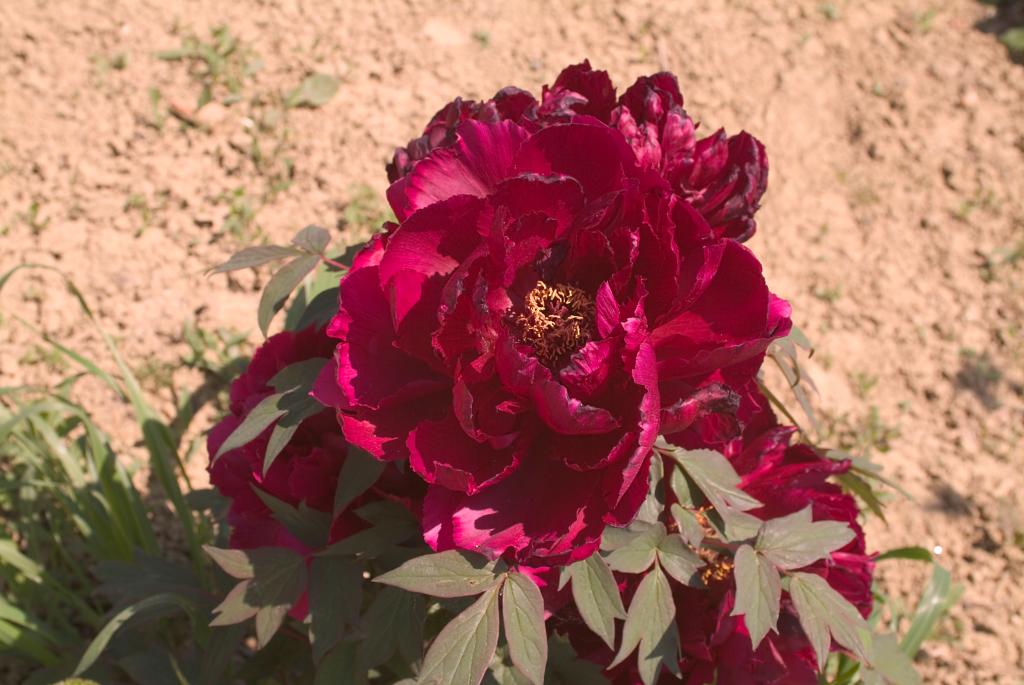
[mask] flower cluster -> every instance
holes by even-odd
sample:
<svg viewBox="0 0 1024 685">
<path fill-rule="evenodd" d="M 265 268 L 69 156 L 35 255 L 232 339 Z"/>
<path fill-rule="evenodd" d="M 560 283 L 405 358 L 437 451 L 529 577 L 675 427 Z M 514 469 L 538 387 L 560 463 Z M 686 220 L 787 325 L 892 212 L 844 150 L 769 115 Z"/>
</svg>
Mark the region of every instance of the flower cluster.
<svg viewBox="0 0 1024 685">
<path fill-rule="evenodd" d="M 232 548 L 286 547 L 307 557 L 321 552 L 296 537 L 267 500 L 325 515 L 330 525 L 325 545 L 341 542 L 371 525 L 357 509 L 378 500 L 398 500 L 420 525 L 416 539 L 394 555 L 401 560 L 423 542 L 435 552 L 475 553 L 542 586 L 549 634 L 567 635 L 578 655 L 600 665 L 614 683 L 654 682 L 635 665 L 615 657 L 609 636 L 596 637 L 593 622 L 556 582 L 560 571 L 604 554 L 607 533 L 627 531 L 644 508 L 648 523 L 679 538 L 680 482 L 693 484 L 700 500 L 687 503 L 697 523 L 679 553 L 699 570 L 692 579 L 672 575 L 674 649 L 662 656 L 664 682 L 711 683 L 816 683 L 820 659 L 787 590 L 766 638 L 756 638 L 740 608 L 740 583 L 733 558 L 758 532 L 728 537 L 722 520 L 760 524 L 808 512 L 804 526 L 832 521 L 846 537 L 804 563 L 772 569 L 816 575 L 865 617 L 871 609 L 871 566 L 854 499 L 828 480 L 851 467 L 793 439 L 796 429 L 779 424 L 757 382 L 767 348 L 790 332 L 790 306 L 769 290 L 756 257 L 745 245 L 768 178 L 763 145 L 747 133 L 699 136 L 671 73 L 642 77 L 619 96 L 608 75 L 585 62 L 566 68 L 539 98 L 510 86 L 483 103 L 456 99 L 436 113 L 419 137 L 395 152 L 387 197 L 396 218 L 357 253 L 337 287 L 337 308 L 328 323 L 270 337 L 231 389 L 231 413 L 210 433 L 211 482 L 230 502 Z M 222 447 L 265 410 L 286 376 L 316 370 L 299 399 L 316 403 L 284 430 L 284 407 L 243 444 Z M 715 452 L 720 483 L 682 470 L 655 443 L 684 451 Z M 354 453 L 378 465 L 360 491 L 336 507 L 340 475 Z M 631 602 L 647 581 L 648 566 L 613 568 L 621 597 Z"/>
</svg>

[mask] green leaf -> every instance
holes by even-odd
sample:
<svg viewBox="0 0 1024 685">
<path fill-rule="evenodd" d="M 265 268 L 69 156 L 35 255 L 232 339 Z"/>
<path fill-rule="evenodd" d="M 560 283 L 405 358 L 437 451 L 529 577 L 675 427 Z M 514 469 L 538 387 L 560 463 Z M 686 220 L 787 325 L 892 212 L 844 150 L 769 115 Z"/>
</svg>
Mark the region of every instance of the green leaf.
<svg viewBox="0 0 1024 685">
<path fill-rule="evenodd" d="M 265 338 L 268 334 L 269 326 L 275 315 L 282 309 L 290 294 L 309 273 L 316 267 L 320 260 L 319 255 L 302 255 L 290 261 L 277 271 L 267 284 L 262 293 L 258 308 L 258 325 Z"/>
<path fill-rule="evenodd" d="M 289 323 L 286 327 L 290 329 L 300 330 L 313 326 L 321 327 L 327 324 L 338 310 L 338 291 L 335 287 L 316 294 L 309 302 L 297 318 L 297 322 L 293 325 Z"/>
<path fill-rule="evenodd" d="M 8 564 L 12 566 L 19 571 L 29 580 L 35 583 L 42 583 L 43 568 L 37 563 L 21 552 L 14 541 L 10 540 L 0 540 L 0 562 Z"/>
<path fill-rule="evenodd" d="M 626 614 L 615 578 L 607 564 L 599 554 L 595 553 L 585 559 L 570 566 L 571 588 L 574 602 L 586 625 L 606 643 L 610 649 L 614 649 L 615 629 L 614 619 L 626 619 Z"/>
<path fill-rule="evenodd" d="M 309 610 L 311 622 L 311 637 L 314 659 L 318 664 L 324 657 L 344 636 L 347 630 L 358 621 L 362 600 L 362 566 L 353 559 L 341 557 L 314 557 L 309 567 Z"/>
<path fill-rule="evenodd" d="M 397 651 L 405 662 L 411 665 L 417 663 L 422 656 L 423 637 L 426 612 L 425 600 L 422 596 L 406 592 L 396 587 L 385 587 L 376 597 L 367 611 L 363 624 L 366 636 L 359 646 L 359 664 L 365 668 L 373 668 L 388 661 Z"/>
<path fill-rule="evenodd" d="M 321 227 L 314 225 L 309 225 L 300 230 L 292 239 L 291 244 L 308 252 L 319 255 L 323 254 L 330 242 L 331 236 L 327 230 Z"/>
<path fill-rule="evenodd" d="M 370 488 L 379 478 L 385 467 L 385 463 L 353 445 L 349 445 L 339 475 L 333 506 L 333 511 L 335 516 L 339 515 L 358 497 Z"/>
<path fill-rule="evenodd" d="M 259 488 L 256 484 L 252 483 L 252 489 L 261 500 L 271 511 L 275 519 L 284 526 L 291 533 L 308 547 L 319 550 L 327 544 L 331 522 L 331 515 L 309 508 L 304 502 L 297 508 L 273 496 Z"/>
<path fill-rule="evenodd" d="M 603 674 L 601 667 L 591 661 L 579 658 L 574 651 L 568 640 L 557 634 L 549 637 L 549 658 L 546 685 L 609 685 L 609 681 Z"/>
<path fill-rule="evenodd" d="M 220 446 L 213 458 L 214 462 L 226 453 L 245 445 L 258 437 L 265 430 L 287 412 L 287 407 L 282 406 L 283 394 L 278 393 L 266 397 L 258 403 Z"/>
<path fill-rule="evenodd" d="M 675 615 L 675 605 L 667 578 L 659 566 L 655 565 L 651 571 L 646 574 L 638 587 L 630 605 L 623 630 L 622 642 L 615 658 L 609 666 L 611 668 L 619 664 L 639 647 L 638 662 L 643 673 L 648 675 L 652 672 L 656 675 L 663 651 L 659 647 L 672 626 Z M 657 660 L 652 669 L 651 659 Z M 644 680 L 649 685 L 652 680 Z"/>
<path fill-rule="evenodd" d="M 871 649 L 870 628 L 855 607 L 829 585 L 825 579 L 818 575 L 805 573 L 792 573 L 790 577 L 789 592 L 797 612 L 802 628 L 814 647 L 821 671 L 828 658 L 831 641 L 829 635 L 838 643 L 852 652 L 863 662 L 869 662 Z"/>
<path fill-rule="evenodd" d="M 365 682 L 365 677 L 360 680 L 357 674 L 356 643 L 348 642 L 339 645 L 331 651 L 319 662 L 312 685 L 338 685 L 342 683 L 347 685 Z"/>
<path fill-rule="evenodd" d="M 861 681 L 863 685 L 920 685 L 921 677 L 915 670 L 912 659 L 901 649 L 896 637 L 891 634 L 874 635 L 873 644 L 873 662 L 870 666 L 862 664 L 861 673 Z"/>
<path fill-rule="evenodd" d="M 411 559 L 398 568 L 374 578 L 374 582 L 395 586 L 411 592 L 446 598 L 470 596 L 479 594 L 500 584 L 502 577 L 495 572 L 495 563 L 478 554 L 460 550 L 450 550 Z"/>
<path fill-rule="evenodd" d="M 213 627 L 228 626 L 244 622 L 255 616 L 259 611 L 258 601 L 251 587 L 252 583 L 250 578 L 235 585 L 224 598 L 213 610 L 215 616 L 209 624 Z"/>
<path fill-rule="evenodd" d="M 419 535 L 422 541 L 420 526 L 410 519 L 402 518 L 376 524 L 371 528 L 362 530 L 344 538 L 319 552 L 317 556 L 356 556 L 373 558 L 395 545 L 402 543 L 414 536 Z"/>
<path fill-rule="evenodd" d="M 263 474 L 266 475 L 276 458 L 289 443 L 303 421 L 320 413 L 325 408 L 319 402 L 301 391 L 294 391 L 282 397 L 282 403 L 287 403 L 285 413 L 279 418 L 270 435 L 264 456 L 263 467 Z"/>
<path fill-rule="evenodd" d="M 72 676 L 76 677 L 81 675 L 95 663 L 119 629 L 127 622 L 134 617 L 145 613 L 160 612 L 175 608 L 189 608 L 189 604 L 176 595 L 162 593 L 139 601 L 121 610 L 110 619 L 90 643 L 74 668 Z"/>
<path fill-rule="evenodd" d="M 676 675 L 680 675 L 679 661 L 680 660 L 678 630 L 674 620 L 669 625 L 662 637 L 649 651 L 645 648 L 645 642 L 641 642 L 638 667 L 642 682 L 646 685 L 652 685 L 657 682 L 660 671 L 663 666 Z"/>
<path fill-rule="evenodd" d="M 242 269 L 256 267 L 277 260 L 301 254 L 297 248 L 274 245 L 246 247 L 234 254 L 226 261 L 208 271 L 208 275 L 224 273 Z"/>
<path fill-rule="evenodd" d="M 275 374 L 268 383 L 277 393 L 285 393 L 292 390 L 301 389 L 305 395 L 310 391 L 325 365 L 332 360 L 324 357 L 315 357 L 288 365 Z"/>
<path fill-rule="evenodd" d="M 302 556 L 287 548 L 268 547 L 249 550 L 250 559 L 254 570 L 254 577 L 239 584 L 247 587 L 242 598 L 247 606 L 256 608 L 256 631 L 258 648 L 264 647 L 278 630 L 288 611 L 298 599 L 307 586 L 307 568 Z M 212 624 L 223 625 L 221 615 Z"/>
<path fill-rule="evenodd" d="M 892 559 L 903 559 L 927 562 L 931 562 L 935 559 L 932 554 L 928 549 L 918 546 L 912 546 L 892 549 L 878 555 L 875 559 L 876 562 Z"/>
<path fill-rule="evenodd" d="M 673 504 L 670 509 L 671 513 L 679 528 L 680 534 L 687 543 L 694 547 L 699 547 L 706 535 L 704 528 L 698 520 L 694 512 L 688 510 L 677 504 Z"/>
<path fill-rule="evenodd" d="M 963 591 L 962 585 L 953 585 L 949 572 L 938 564 L 934 564 L 932 575 L 919 601 L 910 627 L 900 644 L 901 649 L 912 658 L 917 654 L 923 643 L 931 634 L 940 620 L 959 599 Z"/>
<path fill-rule="evenodd" d="M 677 534 L 671 534 L 662 539 L 658 546 L 658 558 L 663 569 L 679 583 L 693 587 L 698 587 L 702 585 L 698 572 L 706 563 L 687 546 L 682 537 Z"/>
<path fill-rule="evenodd" d="M 249 555 L 246 550 L 232 549 L 221 549 L 208 545 L 204 545 L 203 549 L 217 564 L 222 570 L 230 576 L 237 579 L 248 579 L 253 577 L 254 571 Z"/>
<path fill-rule="evenodd" d="M 776 567 L 762 557 L 749 545 L 741 545 L 737 551 L 734 559 L 735 565 L 734 575 L 736 584 L 736 594 L 735 605 L 731 615 L 743 615 L 745 624 L 750 635 L 753 649 L 756 649 L 767 633 L 776 630 L 780 611 L 781 593 L 781 579 Z"/>
<path fill-rule="evenodd" d="M 532 681 L 514 666 L 507 664 L 499 658 L 493 661 L 483 680 L 483 685 L 531 685 Z"/>
<path fill-rule="evenodd" d="M 498 594 L 501 587 L 500 582 L 493 585 L 469 607 L 444 627 L 427 651 L 418 681 L 422 685 L 478 685 L 486 672 L 496 650 L 499 634 Z"/>
<path fill-rule="evenodd" d="M 660 522 L 643 527 L 635 528 L 631 526 L 632 534 L 628 542 L 612 551 L 606 558 L 608 565 L 615 571 L 623 573 L 638 574 L 647 570 L 654 561 L 658 545 L 666 533 L 664 526 Z"/>
<path fill-rule="evenodd" d="M 672 456 L 682 467 L 715 508 L 720 510 L 730 508 L 740 511 L 746 511 L 763 506 L 760 502 L 739 488 L 740 477 L 726 457 L 716 451 L 704 449 L 698 450 L 684 450 L 662 442 L 661 449 Z"/>
<path fill-rule="evenodd" d="M 855 537 L 854 531 L 845 522 L 829 520 L 814 522 L 809 504 L 806 508 L 784 517 L 768 520 L 763 523 L 755 546 L 763 556 L 782 570 L 790 570 L 805 567 L 814 562 L 827 557 L 833 552 L 845 546 Z"/>
<path fill-rule="evenodd" d="M 707 515 L 709 520 L 723 539 L 729 542 L 746 542 L 757 536 L 764 522 L 757 517 L 748 513 L 730 508 L 726 508 L 718 510 L 710 510 Z"/>
<path fill-rule="evenodd" d="M 650 523 L 654 523 L 658 521 L 664 508 L 664 460 L 659 458 L 653 458 L 650 465 L 648 493 L 636 515 L 634 520 Z"/>
<path fill-rule="evenodd" d="M 836 477 L 837 482 L 845 489 L 861 500 L 869 509 L 873 513 L 879 517 L 883 522 L 886 521 L 882 503 L 869 482 L 852 472 L 847 472 Z"/>
<path fill-rule="evenodd" d="M 320 73 L 314 73 L 303 80 L 299 87 L 292 91 L 286 98 L 287 107 L 304 107 L 315 108 L 326 104 L 336 93 L 340 85 L 340 81 L 336 76 Z"/>
<path fill-rule="evenodd" d="M 543 685 L 548 653 L 547 637 L 544 621 L 544 601 L 540 591 L 532 579 L 520 573 L 515 572 L 509 574 L 502 590 L 502 610 L 505 633 L 513 665 L 536 685 Z"/>
</svg>

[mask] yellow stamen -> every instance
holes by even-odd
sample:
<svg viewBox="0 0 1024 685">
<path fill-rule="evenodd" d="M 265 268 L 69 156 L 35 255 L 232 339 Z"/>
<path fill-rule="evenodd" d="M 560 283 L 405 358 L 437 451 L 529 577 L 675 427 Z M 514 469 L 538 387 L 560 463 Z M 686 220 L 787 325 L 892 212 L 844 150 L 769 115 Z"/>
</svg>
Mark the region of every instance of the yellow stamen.
<svg viewBox="0 0 1024 685">
<path fill-rule="evenodd" d="M 583 290 L 569 285 L 549 286 L 541 280 L 528 294 L 524 303 L 524 311 L 515 318 L 522 342 L 529 344 L 543 363 L 550 365 L 577 350 L 592 337 L 595 312 L 594 302 Z"/>
</svg>

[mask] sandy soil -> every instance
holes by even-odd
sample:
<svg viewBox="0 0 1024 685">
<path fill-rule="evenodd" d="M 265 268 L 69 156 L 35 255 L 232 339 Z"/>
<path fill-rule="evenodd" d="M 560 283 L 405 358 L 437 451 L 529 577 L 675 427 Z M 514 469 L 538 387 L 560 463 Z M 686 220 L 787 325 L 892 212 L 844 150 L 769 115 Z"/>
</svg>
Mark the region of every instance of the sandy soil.
<svg viewBox="0 0 1024 685">
<path fill-rule="evenodd" d="M 919 661 L 927 683 L 1022 683 L 1024 677 L 1024 330 L 1024 72 L 980 26 L 992 10 L 972 0 L 649 2 L 299 2 L 204 3 L 119 0 L 64 2 L 14 0 L 0 4 L 0 270 L 24 261 L 58 265 L 80 285 L 164 409 L 171 407 L 168 386 L 196 380 L 173 367 L 184 351 L 182 323 L 249 331 L 253 341 L 256 276 L 204 278 L 203 271 L 238 246 L 262 237 L 281 242 L 307 222 L 340 229 L 338 240 L 355 240 L 361 224 L 379 212 L 386 157 L 452 95 L 487 96 L 510 82 L 536 91 L 565 65 L 587 56 L 621 85 L 663 67 L 680 75 L 689 111 L 710 127 L 745 128 L 766 142 L 773 171 L 754 247 L 763 259 L 773 288 L 795 305 L 795 318 L 819 347 L 813 362 L 826 430 L 836 440 L 873 445 L 878 460 L 915 498 L 892 501 L 888 525 L 872 523 L 874 546 L 942 545 L 944 562 L 967 588 L 961 603 Z M 10 315 L 16 314 L 83 351 L 105 359 L 97 337 L 53 277 L 38 275 L 17 279 L 3 292 L 0 358 L 1 383 L 52 381 L 66 373 Z M 157 59 L 154 51 L 179 48 L 188 34 L 207 42 L 218 25 L 241 41 L 212 94 L 219 103 L 232 100 L 226 81 L 237 80 L 237 102 L 204 107 L 196 127 L 185 126 L 169 109 L 191 115 L 203 77 L 186 62 Z M 340 76 L 340 91 L 324 108 L 282 111 L 274 104 L 313 70 Z M 124 408 L 87 383 L 81 391 L 129 454 L 137 437 Z M 886 590 L 904 598 L 921 589 L 923 571 L 909 562 L 886 562 L 881 571 Z"/>
</svg>

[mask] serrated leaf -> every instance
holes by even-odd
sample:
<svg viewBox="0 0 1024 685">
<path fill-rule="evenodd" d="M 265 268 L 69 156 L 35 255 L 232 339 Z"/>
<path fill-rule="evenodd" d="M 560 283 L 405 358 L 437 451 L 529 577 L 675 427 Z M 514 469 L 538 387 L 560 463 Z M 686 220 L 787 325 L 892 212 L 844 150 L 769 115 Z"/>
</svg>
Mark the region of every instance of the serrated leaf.
<svg viewBox="0 0 1024 685">
<path fill-rule="evenodd" d="M 306 107 L 315 108 L 326 104 L 336 93 L 340 85 L 340 81 L 336 76 L 320 73 L 315 73 L 306 77 L 299 86 L 286 97 L 286 104 L 290 107 Z"/>
<path fill-rule="evenodd" d="M 319 255 L 302 255 L 287 263 L 277 271 L 267 284 L 262 293 L 258 308 L 258 325 L 265 338 L 268 334 L 269 326 L 275 315 L 282 309 L 290 294 L 309 273 L 316 267 L 320 260 Z"/>
<path fill-rule="evenodd" d="M 275 519 L 300 541 L 308 547 L 318 550 L 327 544 L 331 522 L 331 515 L 309 508 L 304 502 L 297 508 L 273 496 L 259 488 L 256 484 L 252 483 L 252 489 L 260 499 L 271 511 Z"/>
<path fill-rule="evenodd" d="M 731 508 L 742 512 L 761 507 L 762 503 L 739 488 L 740 477 L 726 457 L 718 452 L 706 449 L 696 450 L 684 450 L 664 443 L 663 450 L 672 455 L 711 503 L 718 509 Z"/>
<path fill-rule="evenodd" d="M 369 489 L 379 478 L 385 467 L 385 463 L 353 445 L 349 445 L 339 475 L 333 506 L 334 516 L 340 515 L 354 500 Z"/>
<path fill-rule="evenodd" d="M 805 567 L 827 556 L 846 545 L 856 537 L 854 531 L 845 522 L 829 520 L 813 522 L 810 505 L 804 509 L 784 517 L 768 520 L 763 523 L 755 547 L 768 560 L 782 570 L 791 570 Z"/>
<path fill-rule="evenodd" d="M 327 230 L 321 227 L 314 225 L 309 225 L 302 229 L 293 236 L 291 243 L 295 246 L 308 252 L 319 255 L 323 254 L 330 242 L 331 236 Z"/>
<path fill-rule="evenodd" d="M 498 582 L 482 595 L 470 606 L 444 627 L 427 651 L 418 681 L 422 685 L 479 685 L 495 653 L 499 635 L 498 593 L 502 585 Z"/>
<path fill-rule="evenodd" d="M 776 630 L 780 611 L 781 595 L 781 578 L 775 566 L 763 558 L 749 545 L 743 545 L 738 548 L 734 560 L 734 574 L 736 585 L 736 595 L 734 608 L 731 615 L 742 615 L 751 638 L 752 646 L 755 650 L 768 632 Z"/>
<path fill-rule="evenodd" d="M 532 579 L 520 573 L 509 573 L 502 590 L 502 610 L 505 634 L 513 664 L 535 685 L 543 685 L 548 649 L 544 618 L 544 601 L 539 589 Z"/>
<path fill-rule="evenodd" d="M 659 641 L 649 650 L 645 647 L 645 642 L 641 641 L 640 652 L 638 656 L 638 669 L 642 682 L 646 685 L 652 685 L 659 681 L 660 668 L 665 667 L 676 675 L 680 675 L 679 660 L 679 648 L 678 629 L 673 620 Z"/>
<path fill-rule="evenodd" d="M 343 637 L 348 629 L 358 620 L 362 601 L 362 566 L 353 559 L 341 557 L 314 557 L 309 568 L 309 610 L 311 622 L 311 638 L 314 660 L 318 663 Z"/>
<path fill-rule="evenodd" d="M 667 578 L 659 566 L 655 565 L 644 577 L 637 588 L 630 605 L 623 630 L 622 642 L 615 658 L 609 666 L 610 669 L 622 662 L 639 647 L 638 663 L 642 665 L 661 644 L 675 617 L 675 605 Z M 649 672 L 651 667 L 649 663 L 644 669 Z"/>
<path fill-rule="evenodd" d="M 246 268 L 253 268 L 277 260 L 301 254 L 299 250 L 293 247 L 273 245 L 246 247 L 234 254 L 226 261 L 208 271 L 209 275 L 229 272 Z"/>
<path fill-rule="evenodd" d="M 284 548 L 260 548 L 250 551 L 256 575 L 250 582 L 249 589 L 259 610 L 256 615 L 256 632 L 258 649 L 266 646 L 279 628 L 288 612 L 307 587 L 307 568 L 301 555 Z"/>
<path fill-rule="evenodd" d="M 462 597 L 476 595 L 498 585 L 502 578 L 495 573 L 495 564 L 481 555 L 461 550 L 449 550 L 444 552 L 421 556 L 408 561 L 398 568 L 374 578 L 374 582 L 395 586 L 413 592 L 446 598 Z"/>
<path fill-rule="evenodd" d="M 257 612 L 255 618 L 255 631 L 256 635 L 257 649 L 261 649 L 267 646 L 282 625 L 291 607 L 290 605 L 281 604 L 260 607 Z"/>
<path fill-rule="evenodd" d="M 213 611 L 216 615 L 210 625 L 216 626 L 231 625 L 259 615 L 260 611 L 267 607 L 284 605 L 287 611 L 305 588 L 306 578 L 306 568 L 301 556 L 292 550 L 281 547 L 266 547 L 248 550 L 227 550 L 245 556 L 244 561 L 238 559 L 236 554 L 213 556 L 219 562 L 229 558 L 229 572 L 250 576 L 236 585 Z M 267 630 L 272 627 L 276 612 L 265 612 L 261 620 L 263 634 L 268 640 L 272 633 Z"/>
<path fill-rule="evenodd" d="M 359 664 L 365 668 L 373 668 L 388 661 L 397 652 L 410 665 L 418 662 L 422 656 L 423 635 L 426 612 L 425 600 L 422 596 L 406 592 L 396 587 L 384 587 L 376 597 L 368 609 L 363 621 L 366 636 L 359 646 Z"/>
<path fill-rule="evenodd" d="M 841 645 L 856 655 L 859 660 L 866 663 L 871 661 L 871 646 L 870 629 L 864 619 L 853 605 L 829 585 L 825 579 L 818 575 L 805 573 L 792 573 L 790 577 L 789 591 L 801 623 L 816 652 L 820 671 L 827 659 L 830 645 L 829 634 Z"/>
<path fill-rule="evenodd" d="M 658 545 L 667 533 L 662 523 L 655 523 L 649 527 L 636 532 L 630 537 L 629 542 L 613 550 L 606 558 L 608 565 L 615 571 L 623 573 L 638 574 L 648 569 L 654 561 Z"/>
<path fill-rule="evenodd" d="M 266 397 L 250 411 L 246 417 L 224 441 L 213 457 L 214 462 L 226 453 L 245 445 L 258 437 L 266 429 L 287 412 L 287 408 L 281 406 L 281 400 L 285 395 L 278 393 Z"/>
<path fill-rule="evenodd" d="M 873 635 L 873 662 L 871 666 L 862 665 L 860 673 L 862 685 L 920 685 L 922 679 L 915 669 L 911 658 L 901 650 L 896 637 L 890 634 Z"/>
<path fill-rule="evenodd" d="M 699 556 L 688 547 L 682 537 L 677 534 L 670 534 L 660 541 L 657 552 L 660 564 L 665 571 L 679 583 L 689 586 L 698 586 L 702 585 L 697 571 L 706 564 Z"/>
<path fill-rule="evenodd" d="M 586 625 L 607 644 L 610 649 L 614 649 L 615 629 L 614 619 L 625 619 L 626 614 L 615 578 L 607 564 L 598 553 L 570 566 L 571 588 L 574 602 Z"/>
<path fill-rule="evenodd" d="M 251 579 L 236 584 L 213 610 L 215 616 L 209 624 L 213 627 L 229 626 L 246 621 L 255 616 L 259 609 L 251 588 Z"/>
<path fill-rule="evenodd" d="M 253 577 L 254 569 L 246 550 L 230 549 L 222 549 L 204 544 L 203 549 L 217 564 L 222 570 L 230 576 L 237 579 L 248 579 Z"/>
</svg>

